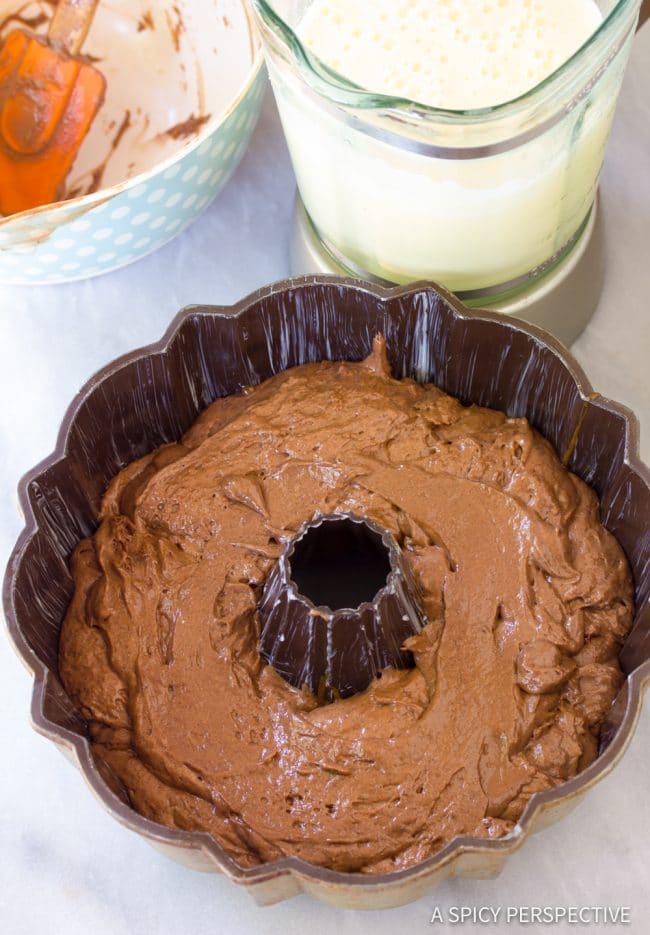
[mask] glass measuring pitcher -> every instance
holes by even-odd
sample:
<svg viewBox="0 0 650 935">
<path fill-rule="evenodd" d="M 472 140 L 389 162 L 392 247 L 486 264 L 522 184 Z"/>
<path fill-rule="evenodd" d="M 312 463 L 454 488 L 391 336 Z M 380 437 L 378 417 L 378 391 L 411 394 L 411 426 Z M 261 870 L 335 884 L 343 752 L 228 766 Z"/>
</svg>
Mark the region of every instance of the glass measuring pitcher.
<svg viewBox="0 0 650 935">
<path fill-rule="evenodd" d="M 567 255 L 587 223 L 593 205 L 605 149 L 639 10 L 640 0 L 596 0 L 604 19 L 596 31 L 568 61 L 526 94 L 500 105 L 468 111 L 440 109 L 362 89 L 327 67 L 302 44 L 295 31 L 309 0 L 253 0 L 265 47 L 271 79 L 304 206 L 320 242 L 338 264 L 365 278 L 400 284 L 422 278 L 435 279 L 470 301 L 509 295 L 539 279 Z"/>
</svg>

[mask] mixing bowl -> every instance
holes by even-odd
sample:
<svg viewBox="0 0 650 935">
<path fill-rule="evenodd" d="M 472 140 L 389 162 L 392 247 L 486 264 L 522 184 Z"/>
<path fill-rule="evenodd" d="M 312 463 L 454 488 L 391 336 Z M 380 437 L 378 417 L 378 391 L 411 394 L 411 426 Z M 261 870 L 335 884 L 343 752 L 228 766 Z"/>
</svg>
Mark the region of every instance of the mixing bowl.
<svg viewBox="0 0 650 935">
<path fill-rule="evenodd" d="M 220 192 L 243 154 L 259 114 L 265 84 L 261 50 L 244 0 L 179 0 L 152 5 L 144 0 L 116 0 L 99 6 L 84 49 L 107 78 L 107 97 L 80 151 L 66 184 L 68 200 L 0 219 L 0 283 L 54 283 L 93 276 L 121 267 L 157 249 L 188 226 Z M 53 3 L 10 0 L 3 5 L 0 37 L 19 24 L 45 33 Z"/>
<path fill-rule="evenodd" d="M 20 500 L 27 523 L 11 557 L 4 584 L 4 607 L 10 635 L 19 654 L 34 676 L 32 717 L 35 728 L 68 752 L 94 793 L 113 816 L 166 853 L 197 869 L 222 872 L 249 890 L 260 903 L 271 903 L 304 890 L 325 901 L 353 908 L 380 908 L 412 901 L 447 876 L 494 876 L 532 831 L 559 817 L 615 765 L 629 744 L 641 707 L 642 688 L 650 678 L 650 472 L 638 460 L 638 425 L 630 411 L 595 394 L 575 360 L 552 338 L 532 326 L 488 312 L 470 312 L 446 291 L 428 283 L 386 291 L 346 279 L 309 278 L 289 280 L 262 289 L 232 308 L 192 307 L 179 313 L 161 341 L 116 360 L 91 379 L 74 400 L 63 421 L 55 452 L 27 475 L 20 484 Z M 378 331 L 384 334 L 394 374 L 434 382 L 460 399 L 525 417 L 552 442 L 569 467 L 595 488 L 601 500 L 602 521 L 624 548 L 635 579 L 636 619 L 620 656 L 626 679 L 603 727 L 598 758 L 585 770 L 563 785 L 533 796 L 511 834 L 499 839 L 457 838 L 421 864 L 394 873 L 377 875 L 334 872 L 293 857 L 249 868 L 240 867 L 208 834 L 169 829 L 137 814 L 93 759 L 85 722 L 68 697 L 58 677 L 58 635 L 73 589 L 68 560 L 77 543 L 96 529 L 100 501 L 108 482 L 124 465 L 165 442 L 180 438 L 207 404 L 290 367 L 310 361 L 365 358 Z"/>
</svg>

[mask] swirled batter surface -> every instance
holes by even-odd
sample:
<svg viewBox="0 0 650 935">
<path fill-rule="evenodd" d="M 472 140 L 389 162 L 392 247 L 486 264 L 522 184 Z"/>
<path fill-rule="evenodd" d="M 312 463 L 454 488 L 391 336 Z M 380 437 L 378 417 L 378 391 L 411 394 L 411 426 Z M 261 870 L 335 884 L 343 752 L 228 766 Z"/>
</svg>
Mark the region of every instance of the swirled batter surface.
<svg viewBox="0 0 650 935">
<path fill-rule="evenodd" d="M 137 811 L 168 826 L 209 831 L 242 866 L 293 854 L 332 869 L 371 872 L 391 871 L 419 862 L 458 834 L 500 837 L 512 829 L 532 793 L 555 786 L 585 767 L 596 755 L 599 725 L 623 680 L 616 656 L 631 623 L 632 589 L 629 569 L 619 545 L 600 524 L 596 494 L 561 465 L 552 447 L 524 421 L 474 406 L 467 408 L 435 387 L 391 378 L 381 338 L 364 363 L 324 363 L 291 369 L 240 395 L 219 400 L 206 410 L 180 443 L 165 446 L 120 471 L 105 494 L 100 527 L 77 548 L 73 561 L 76 589 L 60 638 L 60 672 L 66 687 L 89 722 L 94 754 L 108 780 L 122 788 Z M 364 693 L 320 707 L 311 693 L 293 688 L 259 658 L 256 604 L 281 544 L 316 512 L 350 511 L 369 517 L 392 532 L 424 588 L 428 626 L 409 642 L 417 666 L 410 671 L 385 670 Z"/>
</svg>

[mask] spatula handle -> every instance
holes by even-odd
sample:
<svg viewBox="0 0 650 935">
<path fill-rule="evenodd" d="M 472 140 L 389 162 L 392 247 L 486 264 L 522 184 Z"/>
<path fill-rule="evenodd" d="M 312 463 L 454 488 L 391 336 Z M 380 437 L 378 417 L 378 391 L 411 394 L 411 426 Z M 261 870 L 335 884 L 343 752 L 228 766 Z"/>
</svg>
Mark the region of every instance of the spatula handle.
<svg viewBox="0 0 650 935">
<path fill-rule="evenodd" d="M 99 0 L 59 0 L 49 27 L 48 38 L 50 42 L 72 56 L 76 55 L 80 52 L 92 22 Z"/>
</svg>

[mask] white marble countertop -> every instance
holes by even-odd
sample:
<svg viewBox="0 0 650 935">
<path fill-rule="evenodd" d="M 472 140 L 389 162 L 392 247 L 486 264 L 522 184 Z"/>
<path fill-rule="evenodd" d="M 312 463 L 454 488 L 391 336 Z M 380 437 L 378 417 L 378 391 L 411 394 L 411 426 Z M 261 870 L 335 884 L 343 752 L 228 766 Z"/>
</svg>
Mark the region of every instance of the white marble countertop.
<svg viewBox="0 0 650 935">
<path fill-rule="evenodd" d="M 595 931 L 650 932 L 650 805 L 649 790 L 650 710 L 647 702 L 630 749 L 617 769 L 596 787 L 569 817 L 534 837 L 509 862 L 499 879 L 491 881 L 450 880 L 417 903 L 399 909 L 365 914 L 331 909 L 305 896 L 263 910 L 221 876 L 195 873 L 170 862 L 109 817 L 54 746 L 34 733 L 28 723 L 31 682 L 4 638 L 0 638 L 0 743 L 4 758 L 0 772 L 0 930 L 10 935 L 88 935 L 148 935 L 196 932 L 340 933 L 412 931 L 485 930 L 484 926 L 429 925 L 436 905 L 446 914 L 451 906 L 630 906 L 633 924 L 626 927 L 593 926 Z M 16 510 L 15 487 L 20 475 L 52 450 L 63 410 L 84 381 L 111 358 L 159 337 L 175 312 L 187 303 L 230 303 L 256 287 L 288 274 L 287 242 L 294 180 L 270 93 L 249 151 L 225 193 L 189 231 L 156 254 L 131 267 L 97 280 L 55 287 L 0 287 L 0 552 L 2 569 L 22 525 Z M 598 312 L 573 349 L 597 389 L 635 409 L 642 426 L 642 454 L 650 462 L 650 99 L 650 25 L 637 38 L 609 148 L 602 186 L 602 207 L 607 239 L 607 280 Z M 543 926 L 552 932 L 575 931 L 576 925 Z M 488 930 L 520 930 L 516 923 Z"/>
</svg>

